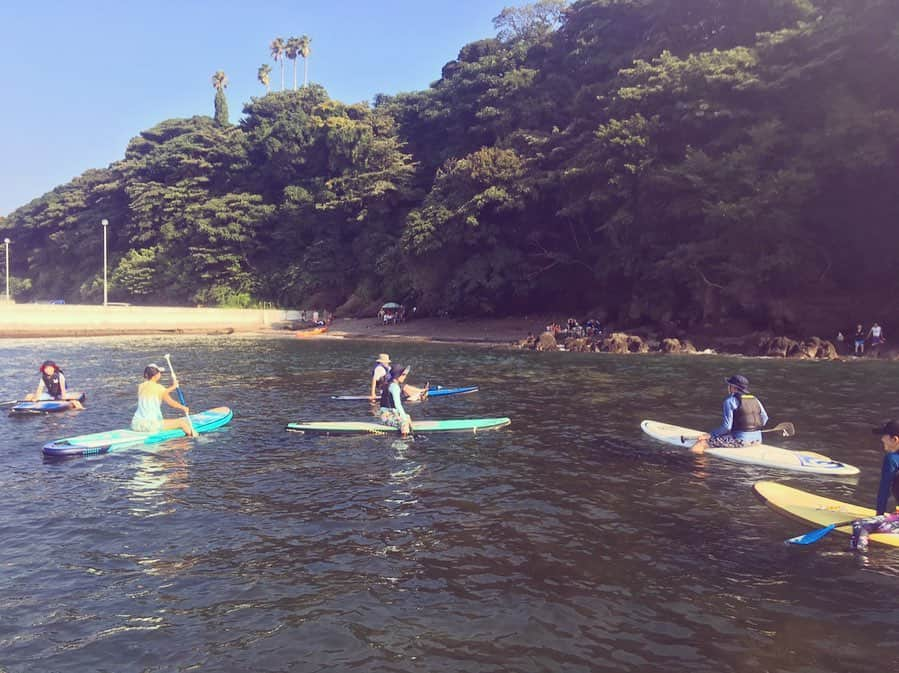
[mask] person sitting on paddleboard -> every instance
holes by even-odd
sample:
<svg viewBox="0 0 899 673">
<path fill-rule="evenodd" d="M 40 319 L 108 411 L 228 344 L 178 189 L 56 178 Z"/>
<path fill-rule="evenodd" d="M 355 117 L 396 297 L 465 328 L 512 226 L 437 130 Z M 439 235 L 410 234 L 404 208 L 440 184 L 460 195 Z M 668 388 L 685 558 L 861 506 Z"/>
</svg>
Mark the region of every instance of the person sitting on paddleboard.
<svg viewBox="0 0 899 673">
<path fill-rule="evenodd" d="M 165 419 L 162 414 L 162 401 L 173 408 L 182 410 L 185 414 L 189 414 L 189 408 L 175 400 L 169 394 L 178 388 L 177 379 L 173 376 L 172 385 L 167 388 L 158 383 L 165 369 L 155 364 L 148 364 L 144 370 L 143 375 L 145 381 L 138 386 L 138 402 L 137 409 L 132 419 L 131 428 L 137 432 L 155 433 L 165 429 L 180 429 L 188 436 L 197 436 L 187 418 Z"/>
<path fill-rule="evenodd" d="M 380 353 L 372 370 L 371 379 L 371 388 L 369 398 L 374 401 L 380 398 L 390 379 L 390 362 L 389 355 L 385 353 Z"/>
<path fill-rule="evenodd" d="M 891 420 L 872 430 L 873 433 L 879 435 L 885 454 L 883 461 L 880 484 L 878 491 L 876 506 L 876 516 L 857 520 L 852 523 L 853 531 L 850 543 L 850 549 L 862 552 L 868 551 L 868 536 L 873 533 L 899 534 L 899 506 L 894 512 L 886 513 L 889 498 L 891 494 L 899 505 L 899 421 Z"/>
<path fill-rule="evenodd" d="M 49 397 L 55 400 L 63 400 L 67 395 L 65 375 L 55 362 L 48 360 L 43 362 L 39 370 L 41 376 L 35 393 L 27 395 L 25 400 L 40 401 L 45 390 Z M 84 406 L 77 400 L 68 400 L 72 409 L 84 409 Z"/>
<path fill-rule="evenodd" d="M 767 424 L 769 417 L 761 401 L 749 393 L 749 380 L 741 375 L 735 375 L 726 379 L 728 395 L 723 404 L 723 421 L 720 427 L 708 434 L 703 434 L 690 450 L 695 453 L 702 453 L 708 448 L 741 447 L 762 442 L 761 430 Z"/>
<path fill-rule="evenodd" d="M 383 390 L 380 401 L 380 419 L 382 423 L 399 428 L 402 436 L 407 436 L 411 430 L 411 418 L 402 406 L 402 387 L 411 368 L 398 365 L 393 365 L 390 370 L 390 382 Z"/>
</svg>

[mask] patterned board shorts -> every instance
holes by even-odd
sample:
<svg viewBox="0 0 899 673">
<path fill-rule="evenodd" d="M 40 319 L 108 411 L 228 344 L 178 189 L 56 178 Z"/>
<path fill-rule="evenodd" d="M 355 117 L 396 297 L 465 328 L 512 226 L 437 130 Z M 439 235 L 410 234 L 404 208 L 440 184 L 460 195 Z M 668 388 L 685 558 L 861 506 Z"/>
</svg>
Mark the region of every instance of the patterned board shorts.
<svg viewBox="0 0 899 673">
<path fill-rule="evenodd" d="M 394 427 L 401 428 L 403 422 L 401 417 L 394 410 L 386 409 L 382 409 L 380 413 L 380 419 L 381 423 Z"/>
<path fill-rule="evenodd" d="M 748 443 L 729 434 L 725 434 L 709 438 L 708 445 L 711 448 L 740 448 L 756 442 L 752 442 Z"/>
<path fill-rule="evenodd" d="M 899 512 L 895 512 L 859 520 L 853 522 L 853 531 L 849 548 L 852 550 L 863 551 L 867 551 L 868 545 L 868 535 L 872 533 L 887 534 L 899 534 Z"/>
</svg>

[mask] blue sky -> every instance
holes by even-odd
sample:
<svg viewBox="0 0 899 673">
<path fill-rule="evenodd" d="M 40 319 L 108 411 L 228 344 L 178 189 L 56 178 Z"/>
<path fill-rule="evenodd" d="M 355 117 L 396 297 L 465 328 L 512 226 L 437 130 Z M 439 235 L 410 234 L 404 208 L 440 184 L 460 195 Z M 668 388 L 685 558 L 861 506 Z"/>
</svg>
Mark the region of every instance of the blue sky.
<svg viewBox="0 0 899 673">
<path fill-rule="evenodd" d="M 309 66 L 309 80 L 322 84 L 332 97 L 348 103 L 371 99 L 376 93 L 394 93 L 423 89 L 439 78 L 442 65 L 455 58 L 463 44 L 494 35 L 492 20 L 504 7 L 524 4 L 524 0 L 265 0 L 191 0 L 132 3 L 127 0 L 30 0 L 0 3 L 0 154 L 0 217 L 89 169 L 103 167 L 123 157 L 129 139 L 165 119 L 213 113 L 214 91 L 209 80 L 216 70 L 225 70 L 230 82 L 227 92 L 231 121 L 238 121 L 244 103 L 265 93 L 255 76 L 261 63 L 273 65 L 273 88 L 279 87 L 279 67 L 271 61 L 268 48 L 272 38 L 307 35 L 312 39 Z M 291 62 L 287 61 L 285 81 L 292 84 Z M 302 60 L 298 60 L 298 81 L 302 83 Z"/>
</svg>

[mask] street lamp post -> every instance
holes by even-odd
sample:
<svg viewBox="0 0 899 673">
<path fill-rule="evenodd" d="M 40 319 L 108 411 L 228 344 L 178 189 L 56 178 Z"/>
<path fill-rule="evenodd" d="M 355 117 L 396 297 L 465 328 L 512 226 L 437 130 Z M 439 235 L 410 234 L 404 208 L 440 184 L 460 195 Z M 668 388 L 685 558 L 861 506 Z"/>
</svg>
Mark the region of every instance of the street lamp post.
<svg viewBox="0 0 899 673">
<path fill-rule="evenodd" d="M 9 245 L 11 241 L 8 237 L 4 239 L 5 249 L 5 260 L 6 282 L 6 299 L 7 305 L 10 301 L 10 286 L 9 263 Z"/>
<path fill-rule="evenodd" d="M 107 265 L 107 234 L 108 220 L 104 218 L 101 222 L 103 229 L 103 303 L 104 307 L 108 305 Z"/>
</svg>

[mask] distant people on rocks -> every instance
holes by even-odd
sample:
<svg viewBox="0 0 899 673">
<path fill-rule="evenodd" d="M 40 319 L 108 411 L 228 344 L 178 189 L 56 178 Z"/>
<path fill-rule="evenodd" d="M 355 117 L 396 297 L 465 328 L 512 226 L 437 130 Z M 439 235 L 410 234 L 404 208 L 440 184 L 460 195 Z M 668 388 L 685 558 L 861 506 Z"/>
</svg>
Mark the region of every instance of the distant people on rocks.
<svg viewBox="0 0 899 673">
<path fill-rule="evenodd" d="M 858 356 L 864 356 L 864 351 L 866 335 L 862 324 L 858 324 L 855 331 L 854 338 L 854 348 L 853 355 Z"/>
<path fill-rule="evenodd" d="M 845 337 L 841 330 L 837 332 L 836 339 L 836 345 L 837 352 L 840 356 L 844 353 Z"/>
<path fill-rule="evenodd" d="M 875 358 L 879 356 L 879 351 L 880 347 L 884 342 L 885 340 L 882 327 L 875 321 L 870 329 L 868 333 L 868 338 L 870 341 L 870 353 L 873 354 Z"/>
</svg>

